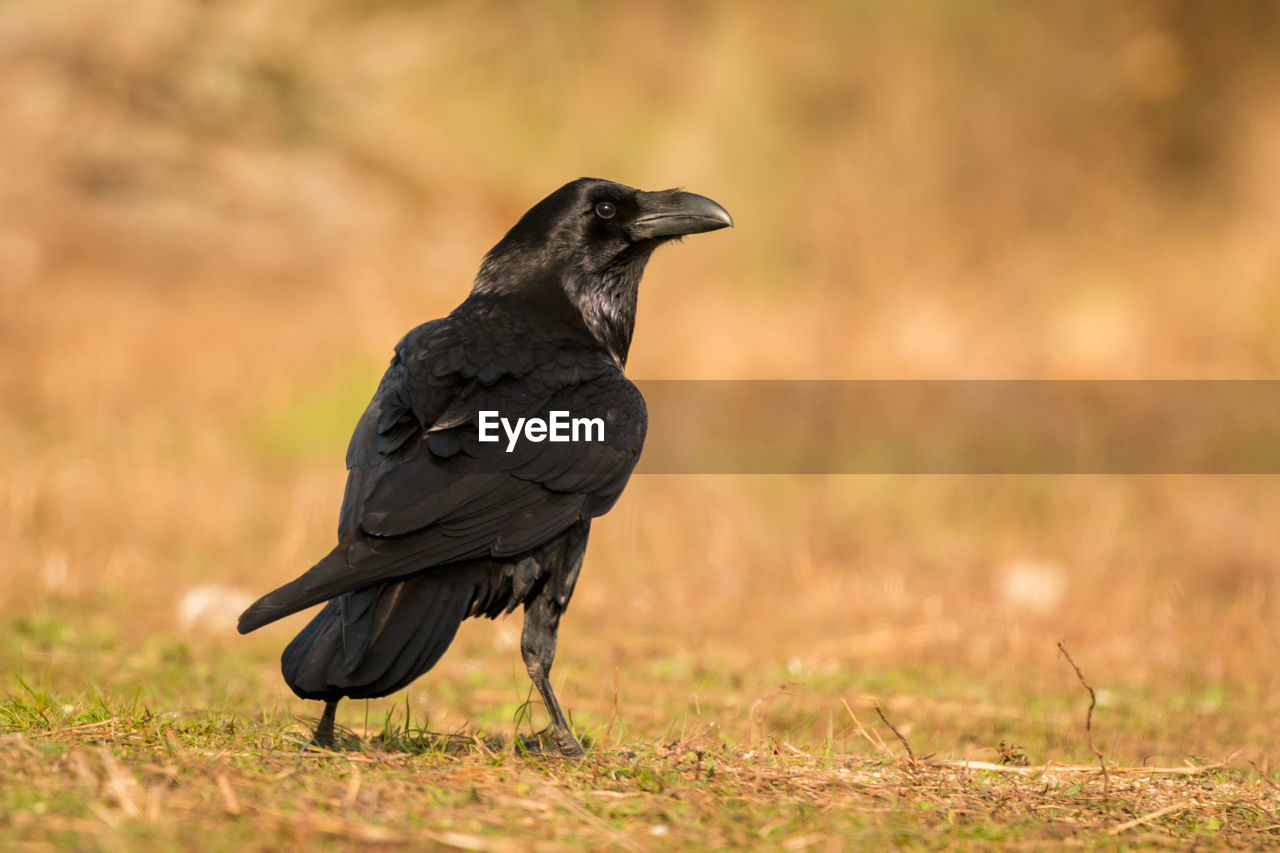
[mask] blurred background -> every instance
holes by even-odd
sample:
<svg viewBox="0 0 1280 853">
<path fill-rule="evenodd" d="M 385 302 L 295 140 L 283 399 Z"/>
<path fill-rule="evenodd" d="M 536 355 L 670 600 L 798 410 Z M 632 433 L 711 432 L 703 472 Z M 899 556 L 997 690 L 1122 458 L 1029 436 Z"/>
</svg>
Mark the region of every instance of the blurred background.
<svg viewBox="0 0 1280 853">
<path fill-rule="evenodd" d="M 725 204 L 738 227 L 663 250 L 648 267 L 629 372 L 634 378 L 1271 378 L 1280 366 L 1280 9 L 1271 3 L 1109 2 L 586 3 L 110 0 L 93 3 L 0 4 L 0 663 L 63 693 L 131 690 L 158 703 L 312 714 L 280 685 L 274 659 L 302 618 L 245 639 L 232 631 L 241 604 L 306 568 L 330 547 L 344 478 L 344 444 L 401 333 L 456 306 L 486 251 L 531 204 L 569 179 L 590 174 L 649 189 L 681 185 Z M 1271 477 L 641 477 L 596 531 L 556 667 L 562 697 L 587 723 L 609 720 L 616 666 L 630 732 L 659 733 L 688 708 L 736 733 L 802 731 L 848 699 L 881 696 L 928 749 L 981 756 L 1004 731 L 1029 740 L 1039 707 L 1077 708 L 1080 688 L 1054 648 L 1060 638 L 1114 707 L 1132 711 L 1109 746 L 1132 755 L 1276 747 L 1280 485 Z M 518 622 L 466 626 L 453 653 L 408 692 L 442 730 L 461 727 L 516 695 Z M 164 674 L 181 672 L 182 698 L 165 697 Z"/>
</svg>

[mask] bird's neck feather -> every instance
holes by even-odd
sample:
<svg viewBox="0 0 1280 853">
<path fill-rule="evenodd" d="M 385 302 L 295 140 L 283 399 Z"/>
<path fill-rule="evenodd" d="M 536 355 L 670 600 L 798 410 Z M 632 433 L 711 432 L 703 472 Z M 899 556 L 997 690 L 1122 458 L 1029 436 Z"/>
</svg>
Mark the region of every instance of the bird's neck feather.
<svg viewBox="0 0 1280 853">
<path fill-rule="evenodd" d="M 601 271 L 574 264 L 530 269 L 524 257 L 513 267 L 508 267 L 507 259 L 497 246 L 486 259 L 473 289 L 473 298 L 512 298 L 526 310 L 554 316 L 559 320 L 581 328 L 620 365 L 625 365 L 634 329 L 640 280 L 652 249 L 647 247 L 624 253 Z"/>
<path fill-rule="evenodd" d="M 644 266 L 643 259 L 638 262 L 616 264 L 602 272 L 570 274 L 563 279 L 564 291 L 581 315 L 584 322 L 594 339 L 622 365 L 626 362 L 634 330 L 638 300 L 638 289 Z"/>
</svg>

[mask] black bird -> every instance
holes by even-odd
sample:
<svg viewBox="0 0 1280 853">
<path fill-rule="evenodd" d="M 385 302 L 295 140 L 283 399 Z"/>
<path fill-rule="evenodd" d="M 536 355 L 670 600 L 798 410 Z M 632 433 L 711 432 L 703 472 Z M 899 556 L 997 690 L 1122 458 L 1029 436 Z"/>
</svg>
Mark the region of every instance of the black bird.
<svg viewBox="0 0 1280 853">
<path fill-rule="evenodd" d="M 281 655 L 284 679 L 299 697 L 326 702 L 313 739 L 330 747 L 339 699 L 379 697 L 403 688 L 438 662 L 465 617 L 497 617 L 523 605 L 522 658 L 552 720 L 551 744 L 564 755 L 583 755 L 549 683 L 559 621 L 570 600 L 583 560 L 591 519 L 606 513 L 618 499 L 639 458 L 648 422 L 643 397 L 623 374 L 634 327 L 639 282 L 649 257 L 665 241 L 733 225 L 728 211 L 706 197 L 676 190 L 645 192 L 607 181 L 583 178 L 565 185 L 531 208 L 484 259 L 468 298 L 448 316 L 416 327 L 402 339 L 372 400 L 356 426 L 345 458 L 349 473 L 340 515 L 337 547 L 305 573 L 255 602 L 238 619 L 241 634 L 313 605 L 328 602 Z M 494 418 L 553 420 L 552 411 L 587 420 L 576 441 L 552 441 L 549 432 L 526 428 L 514 444 Z M 603 435 L 589 423 L 599 417 Z"/>
</svg>

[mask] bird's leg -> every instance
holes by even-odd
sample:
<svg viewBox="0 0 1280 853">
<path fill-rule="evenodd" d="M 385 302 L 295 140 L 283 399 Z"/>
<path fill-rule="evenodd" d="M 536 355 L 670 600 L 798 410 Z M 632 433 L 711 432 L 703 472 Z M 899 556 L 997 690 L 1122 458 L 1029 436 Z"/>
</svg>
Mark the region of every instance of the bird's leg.
<svg viewBox="0 0 1280 853">
<path fill-rule="evenodd" d="M 335 742 L 335 715 L 339 700 L 325 701 L 325 706 L 320 719 L 313 734 L 312 743 L 326 749 L 331 749 Z"/>
<path fill-rule="evenodd" d="M 523 658 L 530 677 L 538 691 L 551 718 L 552 729 L 550 736 L 553 744 L 558 752 L 567 757 L 582 757 L 585 752 L 571 730 L 550 683 L 549 674 L 555 656 L 558 625 L 563 608 L 549 595 L 543 594 L 535 597 L 526 603 L 521 645 Z"/>
</svg>

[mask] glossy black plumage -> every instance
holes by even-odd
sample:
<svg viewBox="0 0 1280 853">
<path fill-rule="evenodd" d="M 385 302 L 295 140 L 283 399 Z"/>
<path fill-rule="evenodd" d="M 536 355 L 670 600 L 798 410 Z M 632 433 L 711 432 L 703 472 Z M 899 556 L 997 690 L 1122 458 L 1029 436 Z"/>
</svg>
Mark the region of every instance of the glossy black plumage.
<svg viewBox="0 0 1280 853">
<path fill-rule="evenodd" d="M 287 648 L 281 660 L 286 681 L 299 696 L 328 702 L 316 740 L 331 741 L 333 707 L 340 697 L 378 697 L 402 688 L 435 664 L 467 616 L 495 616 L 526 606 L 522 653 L 552 717 L 554 744 L 566 753 L 581 753 L 551 691 L 549 678 L 559 618 L 568 603 L 582 562 L 591 520 L 614 506 L 639 458 L 647 422 L 643 398 L 622 373 L 633 332 L 639 280 L 652 250 L 669 239 L 731 225 L 727 212 L 704 197 L 676 191 L 645 193 L 606 181 L 580 178 L 535 205 L 486 257 L 468 298 L 447 317 L 418 326 L 399 343 L 383 380 L 356 428 L 347 451 L 348 480 L 340 515 L 337 547 L 302 576 L 264 596 L 240 616 L 242 633 L 316 604 L 328 602 Z M 543 442 L 480 442 L 477 413 L 488 409 L 513 420 L 558 411 L 604 420 L 604 441 Z"/>
</svg>

